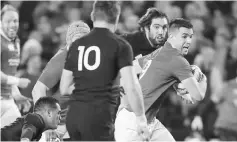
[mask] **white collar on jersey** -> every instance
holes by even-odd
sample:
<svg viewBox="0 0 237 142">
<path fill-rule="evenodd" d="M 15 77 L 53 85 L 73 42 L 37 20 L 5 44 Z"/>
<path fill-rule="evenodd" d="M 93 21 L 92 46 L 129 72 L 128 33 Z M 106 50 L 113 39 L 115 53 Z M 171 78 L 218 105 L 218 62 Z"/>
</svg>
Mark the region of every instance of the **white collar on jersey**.
<svg viewBox="0 0 237 142">
<path fill-rule="evenodd" d="M 172 43 L 173 42 L 167 41 L 171 46 L 172 48 L 176 48 L 177 49 Z"/>
<path fill-rule="evenodd" d="M 1 27 L 0 29 L 0 33 L 3 37 L 9 41 L 13 41 L 11 39 L 6 36 Z"/>
</svg>

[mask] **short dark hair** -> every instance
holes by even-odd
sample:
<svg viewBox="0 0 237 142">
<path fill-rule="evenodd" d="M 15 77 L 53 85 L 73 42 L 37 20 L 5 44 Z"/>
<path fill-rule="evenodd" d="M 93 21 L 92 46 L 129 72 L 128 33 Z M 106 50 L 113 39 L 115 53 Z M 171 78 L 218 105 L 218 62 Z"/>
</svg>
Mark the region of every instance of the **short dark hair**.
<svg viewBox="0 0 237 142">
<path fill-rule="evenodd" d="M 8 4 L 4 5 L 4 6 L 1 10 L 1 21 L 3 16 L 7 11 L 14 11 L 18 13 L 17 9 L 12 6 L 13 5 Z"/>
<path fill-rule="evenodd" d="M 181 28 L 182 27 L 190 29 L 194 28 L 193 27 L 193 26 L 190 21 L 182 18 L 174 18 L 176 19 L 172 19 L 169 24 L 169 28 L 172 29 L 176 28 L 177 29 Z"/>
<path fill-rule="evenodd" d="M 54 109 L 58 108 L 57 107 L 57 105 L 59 102 L 58 100 L 52 97 L 42 97 L 40 98 L 36 101 L 36 102 L 34 106 L 34 112 L 40 111 L 41 110 L 45 108 Z"/>
<path fill-rule="evenodd" d="M 117 18 L 117 17 L 120 13 L 121 11 L 120 2 L 118 1 L 100 1 L 95 0 L 94 4 L 93 5 L 93 9 L 91 13 L 91 17 L 92 21 L 94 21 L 98 19 L 106 20 L 109 24 L 110 23 L 114 24 L 116 22 Z"/>
<path fill-rule="evenodd" d="M 169 20 L 167 15 L 161 11 L 160 11 L 156 8 L 149 8 L 148 10 L 147 8 L 146 14 L 141 17 L 138 23 L 140 26 L 141 27 L 143 28 L 147 26 L 150 26 L 152 22 L 152 19 L 157 18 L 166 18 L 169 24 Z"/>
</svg>

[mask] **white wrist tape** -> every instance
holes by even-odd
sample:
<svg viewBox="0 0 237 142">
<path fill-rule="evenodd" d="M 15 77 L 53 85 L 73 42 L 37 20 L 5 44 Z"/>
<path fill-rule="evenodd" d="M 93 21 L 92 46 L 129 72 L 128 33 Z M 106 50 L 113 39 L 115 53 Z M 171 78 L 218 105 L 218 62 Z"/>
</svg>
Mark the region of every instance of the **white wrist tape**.
<svg viewBox="0 0 237 142">
<path fill-rule="evenodd" d="M 16 77 L 12 76 L 8 76 L 7 79 L 7 84 L 12 85 L 17 85 L 18 86 L 20 79 Z"/>
</svg>

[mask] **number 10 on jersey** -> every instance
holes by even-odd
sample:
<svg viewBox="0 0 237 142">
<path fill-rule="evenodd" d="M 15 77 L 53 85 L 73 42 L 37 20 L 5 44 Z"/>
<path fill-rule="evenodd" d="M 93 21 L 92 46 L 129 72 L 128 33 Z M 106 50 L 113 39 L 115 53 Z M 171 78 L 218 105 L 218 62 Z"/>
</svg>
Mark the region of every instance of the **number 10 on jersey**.
<svg viewBox="0 0 237 142">
<path fill-rule="evenodd" d="M 94 70 L 98 68 L 100 64 L 100 60 L 101 54 L 99 47 L 95 46 L 91 46 L 85 50 L 85 46 L 79 46 L 78 49 L 79 52 L 78 57 L 78 71 L 82 71 L 83 70 L 83 66 L 88 70 Z M 93 65 L 89 65 L 88 61 L 90 52 L 91 52 L 94 51 L 95 53 L 95 61 Z"/>
</svg>

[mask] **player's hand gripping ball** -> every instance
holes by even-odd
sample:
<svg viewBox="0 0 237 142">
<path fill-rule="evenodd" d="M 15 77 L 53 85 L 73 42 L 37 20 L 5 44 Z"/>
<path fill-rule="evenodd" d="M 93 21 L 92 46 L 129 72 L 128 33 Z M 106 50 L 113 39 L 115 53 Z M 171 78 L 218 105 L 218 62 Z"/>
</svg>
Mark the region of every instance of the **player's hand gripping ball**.
<svg viewBox="0 0 237 142">
<path fill-rule="evenodd" d="M 191 97 L 191 96 L 187 90 L 186 87 L 185 89 L 182 83 L 177 83 L 173 85 L 173 87 L 175 90 L 178 96 L 180 96 L 182 100 L 186 101 L 186 103 L 191 104 L 195 103 L 194 102 Z"/>
<path fill-rule="evenodd" d="M 191 65 L 191 69 L 193 74 L 197 81 L 197 82 L 201 82 L 202 80 L 205 76 L 202 72 L 200 68 L 199 67 L 195 65 Z"/>
<path fill-rule="evenodd" d="M 178 84 L 174 84 L 173 87 L 176 90 L 177 94 L 177 95 L 181 96 L 182 99 L 190 103 L 194 103 L 194 102 L 191 97 L 191 96 L 187 90 L 186 87 L 185 89 L 182 83 L 176 83 Z M 195 65 L 191 65 L 191 69 L 194 76 L 197 81 L 197 82 L 201 82 L 205 77 L 205 75 L 204 75 L 199 67 Z"/>
</svg>

